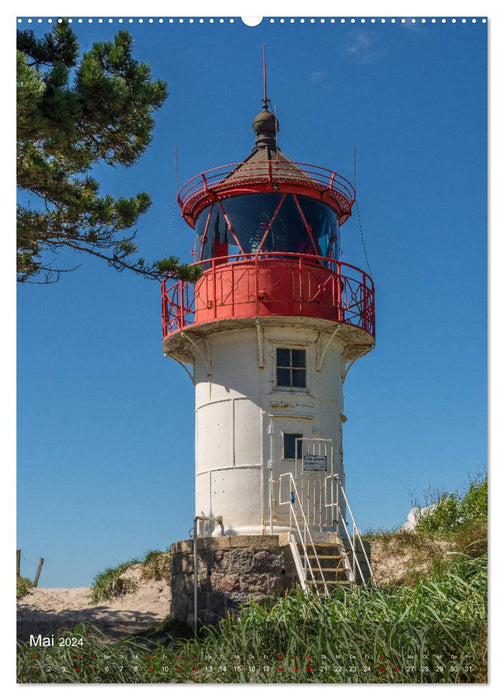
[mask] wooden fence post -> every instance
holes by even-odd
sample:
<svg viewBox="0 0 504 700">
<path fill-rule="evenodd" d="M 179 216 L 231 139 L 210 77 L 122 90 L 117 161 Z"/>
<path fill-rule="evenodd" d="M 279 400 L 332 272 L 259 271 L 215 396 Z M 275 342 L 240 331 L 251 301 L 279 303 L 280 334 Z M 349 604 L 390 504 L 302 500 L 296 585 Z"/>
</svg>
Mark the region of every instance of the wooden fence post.
<svg viewBox="0 0 504 700">
<path fill-rule="evenodd" d="M 39 564 L 37 570 L 33 585 L 34 587 L 38 587 L 38 582 L 42 568 L 44 562 L 44 558 L 40 558 Z"/>
</svg>

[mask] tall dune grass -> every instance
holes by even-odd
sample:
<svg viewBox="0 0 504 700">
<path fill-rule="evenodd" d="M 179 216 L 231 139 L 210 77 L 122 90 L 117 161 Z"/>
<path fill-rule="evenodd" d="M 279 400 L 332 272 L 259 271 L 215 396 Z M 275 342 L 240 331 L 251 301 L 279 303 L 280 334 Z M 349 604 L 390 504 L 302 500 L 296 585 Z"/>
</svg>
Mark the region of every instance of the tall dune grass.
<svg viewBox="0 0 504 700">
<path fill-rule="evenodd" d="M 196 638 L 182 639 L 169 636 L 169 626 L 147 636 L 132 638 L 112 644 L 99 632 L 81 625 L 69 636 L 81 635 L 85 641 L 79 649 L 53 647 L 35 651 L 26 644 L 21 645 L 18 656 L 18 678 L 20 682 L 87 683 L 207 682 L 212 683 L 262 682 L 391 683 L 482 683 L 486 682 L 487 558 L 482 556 L 476 559 L 460 558 L 413 587 L 337 589 L 329 599 L 307 597 L 298 590 L 266 605 L 251 605 L 236 619 L 228 618 L 215 627 L 204 628 Z"/>
</svg>

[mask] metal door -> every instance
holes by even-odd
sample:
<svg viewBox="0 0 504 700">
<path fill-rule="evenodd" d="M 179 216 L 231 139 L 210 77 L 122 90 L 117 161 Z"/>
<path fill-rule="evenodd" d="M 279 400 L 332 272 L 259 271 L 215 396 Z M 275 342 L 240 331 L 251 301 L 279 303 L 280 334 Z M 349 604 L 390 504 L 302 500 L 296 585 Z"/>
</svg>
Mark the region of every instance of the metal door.
<svg viewBox="0 0 504 700">
<path fill-rule="evenodd" d="M 303 438 L 296 438 L 296 443 L 301 443 L 301 448 L 296 450 L 294 477 L 302 507 L 309 525 L 316 527 L 332 527 L 336 522 L 336 510 L 332 505 L 335 501 L 333 492 L 335 484 L 334 476 L 334 455 L 333 440 L 324 438 Z"/>
</svg>

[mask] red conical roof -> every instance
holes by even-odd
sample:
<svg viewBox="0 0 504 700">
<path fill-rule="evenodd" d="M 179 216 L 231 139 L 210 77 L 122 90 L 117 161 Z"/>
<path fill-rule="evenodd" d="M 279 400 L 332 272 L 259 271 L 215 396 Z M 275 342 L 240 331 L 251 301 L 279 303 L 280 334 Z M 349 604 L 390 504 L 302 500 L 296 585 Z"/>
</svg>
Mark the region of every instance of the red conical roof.
<svg viewBox="0 0 504 700">
<path fill-rule="evenodd" d="M 290 192 L 323 201 L 335 211 L 341 225 L 351 214 L 351 209 L 355 199 L 355 191 L 351 183 L 333 171 L 304 163 L 293 162 L 280 151 L 277 144 L 278 122 L 275 115 L 265 109 L 254 119 L 253 126 L 256 137 L 256 144 L 250 155 L 240 163 L 223 166 L 202 173 L 186 183 L 179 192 L 178 199 L 184 219 L 193 227 L 201 211 L 214 201 L 245 194 L 272 192 Z"/>
</svg>

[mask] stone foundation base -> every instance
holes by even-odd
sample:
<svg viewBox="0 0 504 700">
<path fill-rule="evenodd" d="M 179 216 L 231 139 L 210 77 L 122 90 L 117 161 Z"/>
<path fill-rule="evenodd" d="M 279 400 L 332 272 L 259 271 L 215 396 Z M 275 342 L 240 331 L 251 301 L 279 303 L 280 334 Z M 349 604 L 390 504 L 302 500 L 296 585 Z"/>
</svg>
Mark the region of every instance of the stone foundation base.
<svg viewBox="0 0 504 700">
<path fill-rule="evenodd" d="M 228 612 L 237 613 L 241 605 L 253 601 L 260 602 L 275 595 L 280 595 L 298 582 L 296 571 L 286 535 L 252 536 L 199 537 L 197 546 L 198 554 L 198 619 L 203 623 L 212 624 L 225 617 Z M 194 625 L 194 573 L 193 540 L 185 540 L 172 544 L 172 615 L 179 621 Z"/>
<path fill-rule="evenodd" d="M 198 555 L 197 619 L 206 624 L 214 624 L 229 613 L 236 614 L 241 605 L 254 601 L 259 603 L 269 598 L 282 596 L 286 590 L 300 584 L 289 544 L 289 534 L 274 535 L 228 536 L 220 537 L 198 538 L 197 549 Z M 172 544 L 172 615 L 178 621 L 194 625 L 194 571 L 193 540 L 184 540 Z M 323 533 L 325 541 L 331 541 L 331 533 Z"/>
</svg>

